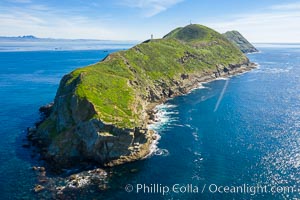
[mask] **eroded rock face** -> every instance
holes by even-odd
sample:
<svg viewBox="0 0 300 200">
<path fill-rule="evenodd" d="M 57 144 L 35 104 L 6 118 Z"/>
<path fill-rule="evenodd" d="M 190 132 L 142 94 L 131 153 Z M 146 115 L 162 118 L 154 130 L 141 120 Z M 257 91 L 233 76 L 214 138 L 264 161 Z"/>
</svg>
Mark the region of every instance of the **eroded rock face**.
<svg viewBox="0 0 300 200">
<path fill-rule="evenodd" d="M 142 44 L 124 52 L 114 54 L 109 56 L 97 65 L 79 69 L 63 77 L 58 90 L 53 104 L 44 107 L 39 110 L 43 113 L 43 123 L 37 123 L 36 129 L 30 129 L 28 138 L 35 142 L 42 150 L 43 157 L 56 168 L 64 168 L 91 161 L 106 166 L 112 166 L 145 158 L 151 151 L 150 146 L 157 137 L 153 131 L 147 129 L 147 124 L 152 121 L 151 112 L 155 105 L 165 102 L 169 98 L 184 94 L 197 87 L 202 82 L 209 81 L 222 76 L 227 76 L 249 70 L 254 67 L 245 56 L 238 49 L 219 34 L 201 26 L 193 26 L 188 28 L 205 30 L 205 36 L 194 43 L 188 39 L 188 43 L 182 44 L 186 41 L 178 41 L 176 37 Z M 111 95 L 117 96 L 114 100 L 120 104 L 98 102 L 103 98 L 110 99 Z M 121 115 L 116 115 L 106 110 L 120 106 L 119 111 L 127 114 Z M 133 101 L 120 101 L 119 94 L 125 90 L 129 93 L 121 93 L 127 97 Z M 206 41 L 206 35 L 210 35 L 212 41 Z M 178 67 L 168 74 L 169 70 L 174 66 Z M 158 67 L 153 69 L 152 60 Z M 161 51 L 157 54 L 152 54 L 154 50 Z M 125 122 L 121 125 L 114 120 Z M 107 92 L 112 88 L 117 90 L 110 91 L 108 96 Z M 213 59 L 207 55 L 209 50 Z M 223 50 L 223 54 L 219 54 L 219 49 Z M 160 65 L 165 73 L 161 73 Z M 123 116 L 129 116 L 128 120 Z M 202 52 L 203 48 L 207 50 Z"/>
<path fill-rule="evenodd" d="M 50 119 L 57 120 L 57 126 L 52 128 L 46 127 L 38 128 L 37 135 L 42 138 L 44 138 L 45 143 L 48 147 L 45 157 L 49 160 L 53 160 L 56 163 L 62 166 L 71 166 L 81 161 L 93 160 L 101 164 L 110 166 L 142 158 L 149 154 L 149 145 L 151 145 L 153 132 L 149 130 L 141 129 L 137 128 L 133 129 L 120 129 L 110 124 L 106 124 L 98 119 L 83 120 L 80 116 L 80 112 L 75 111 L 68 115 L 64 112 L 61 112 L 66 105 L 58 104 L 53 113 L 54 116 L 50 116 Z M 87 102 L 86 106 L 71 105 L 75 107 L 83 107 L 87 109 L 93 109 Z M 55 133 L 49 133 L 44 130 L 48 130 L 54 129 Z M 53 124 L 49 122 L 49 126 L 53 126 Z M 61 111 L 54 112 L 59 109 Z M 57 134 L 58 130 L 61 133 Z"/>
<path fill-rule="evenodd" d="M 112 166 L 144 158 L 150 153 L 150 146 L 155 138 L 155 133 L 145 128 L 125 129 L 121 129 L 111 124 L 106 124 L 100 120 L 92 117 L 96 112 L 92 104 L 86 100 L 81 100 L 73 95 L 67 95 L 58 93 L 53 106 L 47 108 L 52 110 L 51 115 L 45 119 L 48 123 L 42 123 L 37 129 L 35 136 L 43 141 L 42 146 L 48 148 L 44 153 L 44 157 L 59 168 L 72 166 L 84 161 L 95 161 L 100 164 L 108 166 Z M 206 75 L 182 75 L 182 81 L 173 81 L 172 85 L 167 85 L 162 82 L 157 84 L 155 88 L 149 88 L 147 97 L 142 97 L 147 99 L 147 105 L 164 102 L 168 98 L 183 94 L 198 86 L 201 82 L 211 80 L 218 77 L 226 76 L 237 73 L 246 71 L 254 67 L 252 63 L 244 63 L 244 64 L 225 66 L 220 65 L 216 66 L 216 70 Z M 151 112 L 146 111 L 147 121 L 145 118 L 145 124 L 151 117 Z"/>
<path fill-rule="evenodd" d="M 50 104 L 41 108 L 42 115 L 46 116 L 43 123 L 37 124 L 37 130 L 33 129 L 29 134 L 30 138 L 38 142 L 39 146 L 48 149 L 42 153 L 45 158 L 58 168 L 72 166 L 84 161 L 94 161 L 100 164 L 110 166 L 116 165 L 143 158 L 149 154 L 149 147 L 152 142 L 154 132 L 143 128 L 123 129 L 117 127 L 112 124 L 107 124 L 98 119 L 93 117 L 96 113 L 93 105 L 88 100 L 78 98 L 74 92 L 72 87 L 64 88 L 65 83 L 68 79 L 68 75 L 62 79 L 54 104 Z"/>
</svg>

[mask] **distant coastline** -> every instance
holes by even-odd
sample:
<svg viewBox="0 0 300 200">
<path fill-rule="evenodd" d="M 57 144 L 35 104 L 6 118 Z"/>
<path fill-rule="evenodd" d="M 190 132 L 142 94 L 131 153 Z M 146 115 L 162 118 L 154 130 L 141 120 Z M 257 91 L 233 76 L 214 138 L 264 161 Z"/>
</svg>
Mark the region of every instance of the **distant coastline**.
<svg viewBox="0 0 300 200">
<path fill-rule="evenodd" d="M 97 39 L 76 39 L 58 38 L 40 38 L 33 35 L 26 35 L 22 36 L 0 36 L 0 42 L 5 41 L 87 41 L 104 42 L 110 42 L 127 43 L 137 43 L 141 41 L 133 40 L 115 40 Z"/>
<path fill-rule="evenodd" d="M 107 40 L 85 39 L 65 39 L 43 38 L 38 38 L 34 36 L 31 35 L 27 36 L 5 37 L 0 36 L 0 52 L 9 52 L 32 51 L 54 51 L 77 50 L 98 50 L 121 49 L 127 49 L 139 43 L 139 41 L 129 40 L 131 41 L 113 40 Z"/>
</svg>

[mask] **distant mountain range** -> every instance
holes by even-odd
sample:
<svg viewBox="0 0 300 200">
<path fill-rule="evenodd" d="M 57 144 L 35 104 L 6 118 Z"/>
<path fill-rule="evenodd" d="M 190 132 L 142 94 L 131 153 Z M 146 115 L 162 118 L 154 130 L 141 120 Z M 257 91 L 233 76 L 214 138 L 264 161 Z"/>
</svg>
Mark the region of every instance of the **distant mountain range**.
<svg viewBox="0 0 300 200">
<path fill-rule="evenodd" d="M 38 38 L 32 35 L 25 35 L 23 36 L 15 36 L 11 37 L 7 36 L 0 36 L 0 39 L 1 41 L 6 40 L 11 41 L 15 40 L 19 41 L 26 40 L 36 40 L 41 39 L 43 38 Z"/>
<path fill-rule="evenodd" d="M 49 42 L 65 41 L 67 42 L 76 41 L 78 42 L 83 41 L 83 42 L 87 41 L 92 42 L 92 41 L 97 42 L 103 41 L 104 42 L 110 42 L 127 43 L 136 43 L 139 41 L 131 40 L 108 40 L 90 39 L 73 39 L 49 38 L 40 38 L 33 35 L 25 35 L 23 36 L 11 36 L 13 37 L 5 36 L 0 36 L 0 42 L 23 42 L 21 41 L 30 42 L 40 42 L 38 41 Z"/>
</svg>

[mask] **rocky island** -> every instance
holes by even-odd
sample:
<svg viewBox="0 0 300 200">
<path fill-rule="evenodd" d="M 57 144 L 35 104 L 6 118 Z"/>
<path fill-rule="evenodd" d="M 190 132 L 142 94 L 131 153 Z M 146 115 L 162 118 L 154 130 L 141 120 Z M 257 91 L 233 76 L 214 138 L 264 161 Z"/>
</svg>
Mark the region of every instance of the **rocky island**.
<svg viewBox="0 0 300 200">
<path fill-rule="evenodd" d="M 258 50 L 241 34 L 237 31 L 227 31 L 227 32 L 223 34 L 226 38 L 234 44 L 237 45 L 240 50 L 244 53 L 251 53 L 258 52 Z"/>
<path fill-rule="evenodd" d="M 156 105 L 164 102 L 169 98 L 184 94 L 199 86 L 199 83 L 217 78 L 243 72 L 255 67 L 238 47 L 232 43 L 221 34 L 207 27 L 200 25 L 192 24 L 185 27 L 175 29 L 161 39 L 154 39 L 148 40 L 127 50 L 112 53 L 100 62 L 89 66 L 77 69 L 64 76 L 61 81 L 53 104 L 41 108 L 43 119 L 36 128 L 30 130 L 27 137 L 41 148 L 43 157 L 58 167 L 69 167 L 84 161 L 90 161 L 95 162 L 102 166 L 112 166 L 145 158 L 150 153 L 150 146 L 156 139 L 155 132 L 147 128 L 153 119 L 153 109 Z"/>
</svg>

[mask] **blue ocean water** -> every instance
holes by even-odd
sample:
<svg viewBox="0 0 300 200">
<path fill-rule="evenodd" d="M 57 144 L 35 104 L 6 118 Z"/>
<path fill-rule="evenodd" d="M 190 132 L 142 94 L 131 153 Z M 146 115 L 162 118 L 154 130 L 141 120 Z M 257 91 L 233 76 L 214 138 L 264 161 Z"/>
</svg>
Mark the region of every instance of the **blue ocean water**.
<svg viewBox="0 0 300 200">
<path fill-rule="evenodd" d="M 107 54 L 117 50 L 90 50 L 88 51 L 41 51 L 9 52 L 0 52 L 0 119 L 1 123 L 0 134 L 1 139 L 0 144 L 0 199 L 17 199 L 26 198 L 31 199 L 34 197 L 31 191 L 35 184 L 37 184 L 37 175 L 30 169 L 34 165 L 39 165 L 38 159 L 31 157 L 32 151 L 21 147 L 26 143 L 26 127 L 32 126 L 39 118 L 38 108 L 43 105 L 53 101 L 59 82 L 63 75 L 79 67 L 85 66 L 99 61 L 104 58 Z"/>
<path fill-rule="evenodd" d="M 222 79 L 202 84 L 202 87 L 184 96 L 174 98 L 157 108 L 161 121 L 151 126 L 161 135 L 158 146 L 159 150 L 152 156 L 144 160 L 116 167 L 110 170 L 111 176 L 108 181 L 108 189 L 103 191 L 98 189 L 87 190 L 78 195 L 76 199 L 217 199 L 285 199 L 300 198 L 300 52 L 300 45 L 271 45 L 258 45 L 261 53 L 248 55 L 251 61 L 259 63 L 259 67 L 253 71 L 226 79 Z M 37 182 L 35 173 L 30 169 L 32 165 L 39 164 L 37 158 L 31 156 L 30 150 L 21 147 L 24 142 L 26 127 L 30 126 L 39 118 L 38 107 L 53 100 L 60 79 L 63 75 L 78 67 L 97 62 L 109 52 L 97 51 L 44 51 L 40 52 L 0 52 L 0 94 L 1 102 L 0 107 L 1 135 L 0 146 L 0 199 L 7 199 L 38 198 L 31 190 Z M 198 192 L 181 192 L 171 191 L 165 195 L 158 193 L 136 189 L 138 184 L 145 184 L 149 189 L 155 184 L 171 188 L 176 184 L 183 186 L 189 184 L 198 187 Z M 214 191 L 216 186 L 248 186 L 248 192 L 235 192 Z M 267 186 L 267 192 L 256 193 L 249 187 L 258 185 Z M 127 193 L 124 188 L 128 184 L 132 185 L 134 191 Z M 285 186 L 293 187 L 294 191 L 283 191 Z"/>
</svg>

